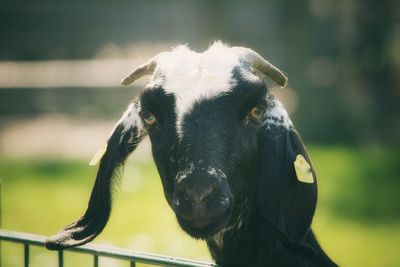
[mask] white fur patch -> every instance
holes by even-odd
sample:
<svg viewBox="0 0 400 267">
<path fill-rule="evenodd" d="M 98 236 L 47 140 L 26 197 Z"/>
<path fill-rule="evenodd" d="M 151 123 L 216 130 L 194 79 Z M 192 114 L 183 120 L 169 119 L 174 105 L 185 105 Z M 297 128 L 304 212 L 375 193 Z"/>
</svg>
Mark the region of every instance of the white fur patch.
<svg viewBox="0 0 400 267">
<path fill-rule="evenodd" d="M 232 72 L 235 67 L 241 64 L 239 56 L 232 51 L 229 47 L 220 42 L 215 42 L 209 49 L 202 53 L 198 53 L 189 49 L 187 46 L 180 46 L 168 53 L 163 53 L 157 60 L 157 67 L 150 82 L 152 86 L 158 84 L 162 86 L 166 92 L 174 94 L 176 98 L 177 128 L 178 137 L 182 138 L 182 118 L 190 111 L 193 104 L 203 99 L 210 99 L 224 92 L 228 92 L 235 86 L 236 82 L 232 76 Z"/>
<path fill-rule="evenodd" d="M 290 119 L 288 114 L 282 103 L 278 100 L 270 96 L 268 97 L 268 101 L 270 106 L 267 108 L 266 117 L 264 121 L 264 125 L 267 127 L 274 126 L 283 127 L 287 129 L 293 127 L 293 123 Z"/>
<path fill-rule="evenodd" d="M 145 134 L 145 129 L 139 115 L 139 111 L 137 107 L 136 106 L 136 100 L 135 102 L 130 104 L 119 121 L 117 123 L 114 128 L 110 134 L 110 136 L 111 136 L 117 126 L 121 124 L 123 125 L 123 130 L 121 134 L 121 138 L 120 142 L 121 144 L 122 139 L 126 132 L 127 132 L 132 129 L 132 128 L 137 127 L 138 135 L 139 138 Z"/>
<path fill-rule="evenodd" d="M 123 128 L 119 142 L 121 144 L 124 137 L 126 133 L 130 131 L 132 128 L 137 127 L 137 132 L 138 132 L 137 136 L 132 135 L 128 141 L 131 145 L 135 145 L 145 136 L 146 132 L 144 128 L 141 120 L 139 116 L 139 113 L 136 107 L 136 101 L 130 104 L 126 110 L 121 118 L 114 127 L 110 133 L 108 138 L 110 138 L 118 125 L 123 125 Z M 100 160 L 106 152 L 107 148 L 107 143 L 105 143 L 102 148 L 98 150 L 91 160 L 89 164 L 91 166 L 95 166 Z M 135 136 L 136 140 L 134 140 Z"/>
<path fill-rule="evenodd" d="M 125 132 L 134 127 L 140 120 L 138 120 L 135 118 L 135 114 L 137 114 L 136 109 L 133 103 L 131 103 L 126 110 L 121 118 L 116 125 L 121 124 L 124 126 L 123 134 L 121 135 L 124 135 L 124 131 Z"/>
</svg>

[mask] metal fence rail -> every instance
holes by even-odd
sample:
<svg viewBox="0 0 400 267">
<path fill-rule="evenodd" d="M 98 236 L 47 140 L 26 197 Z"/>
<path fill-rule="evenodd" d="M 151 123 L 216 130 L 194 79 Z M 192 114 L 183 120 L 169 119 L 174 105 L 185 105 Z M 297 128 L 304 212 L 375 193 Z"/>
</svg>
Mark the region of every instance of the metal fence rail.
<svg viewBox="0 0 400 267">
<path fill-rule="evenodd" d="M 137 252 L 119 248 L 95 245 L 93 244 L 89 244 L 78 247 L 66 249 L 65 251 L 69 251 L 93 255 L 93 267 L 99 267 L 99 256 L 124 260 L 130 262 L 130 267 L 135 266 L 136 263 L 141 263 L 159 266 L 193 267 L 217 267 L 217 265 L 209 263 L 202 262 L 183 259 L 147 253 Z M 46 237 L 44 236 L 5 230 L 0 229 L 0 241 L 6 241 L 15 242 L 23 244 L 24 250 L 24 267 L 29 267 L 30 247 L 32 245 L 44 247 L 44 244 Z M 64 259 L 63 250 L 56 252 L 58 255 L 58 266 L 63 267 L 63 263 Z"/>
</svg>

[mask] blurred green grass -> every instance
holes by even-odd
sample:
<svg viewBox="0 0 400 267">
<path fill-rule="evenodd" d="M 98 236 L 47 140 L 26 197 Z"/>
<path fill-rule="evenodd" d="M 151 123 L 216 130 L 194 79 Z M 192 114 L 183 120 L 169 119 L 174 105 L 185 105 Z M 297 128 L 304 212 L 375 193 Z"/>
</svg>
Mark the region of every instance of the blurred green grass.
<svg viewBox="0 0 400 267">
<path fill-rule="evenodd" d="M 310 149 L 311 157 L 317 170 L 319 182 L 319 203 L 313 227 L 322 245 L 330 256 L 341 266 L 380 266 L 385 267 L 400 266 L 400 254 L 397 249 L 400 242 L 399 182 L 398 175 L 399 171 L 398 161 L 399 151 L 391 149 L 352 149 L 340 147 L 331 147 L 315 146 Z M 82 214 L 85 210 L 97 169 L 89 167 L 86 162 L 66 160 L 33 159 L 3 159 L 0 163 L 0 177 L 3 181 L 3 228 L 13 230 L 46 235 L 54 234 Z M 94 242 L 131 249 L 180 257 L 210 261 L 205 242 L 192 239 L 181 230 L 164 198 L 158 175 L 152 163 L 134 162 L 129 161 L 125 166 L 124 175 L 119 191 L 114 198 L 114 206 L 111 218 L 105 230 Z M 22 246 L 9 243 L 2 243 L 2 256 L 3 266 L 23 266 Z M 56 266 L 57 255 L 42 248 L 33 248 L 30 266 Z M 80 256 L 67 252 L 65 266 L 90 266 L 92 259 L 88 256 Z M 128 266 L 127 264 L 102 258 L 101 263 L 111 266 Z"/>
</svg>

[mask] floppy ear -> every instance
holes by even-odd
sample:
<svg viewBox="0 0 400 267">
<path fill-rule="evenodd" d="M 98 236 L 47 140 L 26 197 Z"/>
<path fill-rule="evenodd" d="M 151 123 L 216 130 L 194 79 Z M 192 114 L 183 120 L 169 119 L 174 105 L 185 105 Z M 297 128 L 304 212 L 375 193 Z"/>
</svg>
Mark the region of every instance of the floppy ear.
<svg viewBox="0 0 400 267">
<path fill-rule="evenodd" d="M 296 250 L 299 246 L 301 247 L 309 231 L 316 207 L 317 197 L 317 184 L 315 172 L 305 147 L 299 135 L 293 126 L 286 112 L 282 106 L 277 100 L 273 100 L 271 109 L 267 110 L 267 117 L 264 125 L 259 134 L 259 154 L 260 178 L 258 186 L 258 207 L 263 217 L 267 220 L 267 224 L 273 228 L 276 236 L 281 236 L 282 241 L 287 247 L 291 248 L 290 241 Z M 295 163 L 306 167 L 303 170 L 295 168 Z M 312 255 L 313 251 L 308 251 L 303 247 L 304 254 Z M 284 239 L 290 240 L 287 243 Z"/>
<path fill-rule="evenodd" d="M 69 225 L 62 231 L 46 240 L 46 248 L 56 250 L 81 245 L 93 240 L 104 228 L 108 220 L 111 211 L 112 199 L 112 190 L 113 180 L 118 179 L 118 169 L 124 162 L 127 157 L 136 147 L 144 135 L 142 124 L 138 117 L 136 103 L 135 101 L 128 108 L 121 119 L 115 127 L 108 140 L 104 154 L 101 158 L 95 183 L 92 191 L 87 210 L 83 216 Z"/>
</svg>

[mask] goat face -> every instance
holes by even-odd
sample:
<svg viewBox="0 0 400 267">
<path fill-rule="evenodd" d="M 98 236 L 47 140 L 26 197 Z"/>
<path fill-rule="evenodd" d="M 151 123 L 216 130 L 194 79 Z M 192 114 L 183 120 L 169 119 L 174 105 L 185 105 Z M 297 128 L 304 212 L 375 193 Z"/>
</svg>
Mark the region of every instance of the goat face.
<svg viewBox="0 0 400 267">
<path fill-rule="evenodd" d="M 133 71 L 122 83 L 128 84 L 144 75 L 152 75 L 148 84 L 142 93 L 128 108 L 110 136 L 101 158 L 96 180 L 87 210 L 83 217 L 68 226 L 64 230 L 47 241 L 47 248 L 57 249 L 84 244 L 96 237 L 105 227 L 111 211 L 111 192 L 112 180 L 117 178 L 118 169 L 144 136 L 149 135 L 152 145 L 153 156 L 160 174 L 166 198 L 175 213 L 182 228 L 195 238 L 208 238 L 236 220 L 241 209 L 246 202 L 245 196 L 249 197 L 249 192 L 256 184 L 250 180 L 254 175 L 257 150 L 257 136 L 260 128 L 266 118 L 264 114 L 271 102 L 264 83 L 259 76 L 263 73 L 284 87 L 287 78 L 276 68 L 252 50 L 240 47 L 229 47 L 217 42 L 204 53 L 196 53 L 183 46 L 157 56 Z"/>
<path fill-rule="evenodd" d="M 254 169 L 257 146 L 257 135 L 260 122 L 259 118 L 266 109 L 266 90 L 262 83 L 244 82 L 240 74 L 234 74 L 235 86 L 231 87 L 229 91 L 218 93 L 209 98 L 201 94 L 200 98 L 190 99 L 191 106 L 181 114 L 177 114 L 177 103 L 180 96 L 179 92 L 169 93 L 162 87 L 149 88 L 139 97 L 142 119 L 151 140 L 154 159 L 161 177 L 166 199 L 174 211 L 182 228 L 195 238 L 209 238 L 237 218 L 231 214 L 237 214 L 239 207 L 235 207 L 235 200 L 248 195 L 249 186 L 253 184 L 249 180 Z M 146 124 L 149 116 L 152 120 Z M 259 113 L 252 115 L 251 111 Z"/>
<path fill-rule="evenodd" d="M 141 94 L 129 107 L 115 127 L 104 149 L 98 154 L 101 159 L 95 183 L 87 210 L 82 217 L 66 227 L 63 231 L 48 239 L 46 244 L 49 249 L 60 249 L 84 244 L 95 238 L 105 227 L 111 211 L 111 192 L 112 180 L 118 178 L 117 170 L 145 135 L 150 135 L 153 155 L 159 172 L 167 201 L 174 211 L 182 228 L 195 238 L 206 239 L 211 252 L 217 263 L 226 266 L 335 266 L 318 245 L 310 229 L 317 201 L 317 189 L 315 173 L 304 145 L 281 104 L 268 93 L 259 74 L 265 74 L 281 86 L 286 84 L 286 77 L 276 68 L 252 50 L 240 47 L 229 47 L 217 42 L 204 53 L 196 53 L 183 46 L 157 56 L 133 71 L 122 83 L 128 84 L 144 75 L 152 75 L 149 83 Z"/>
</svg>

